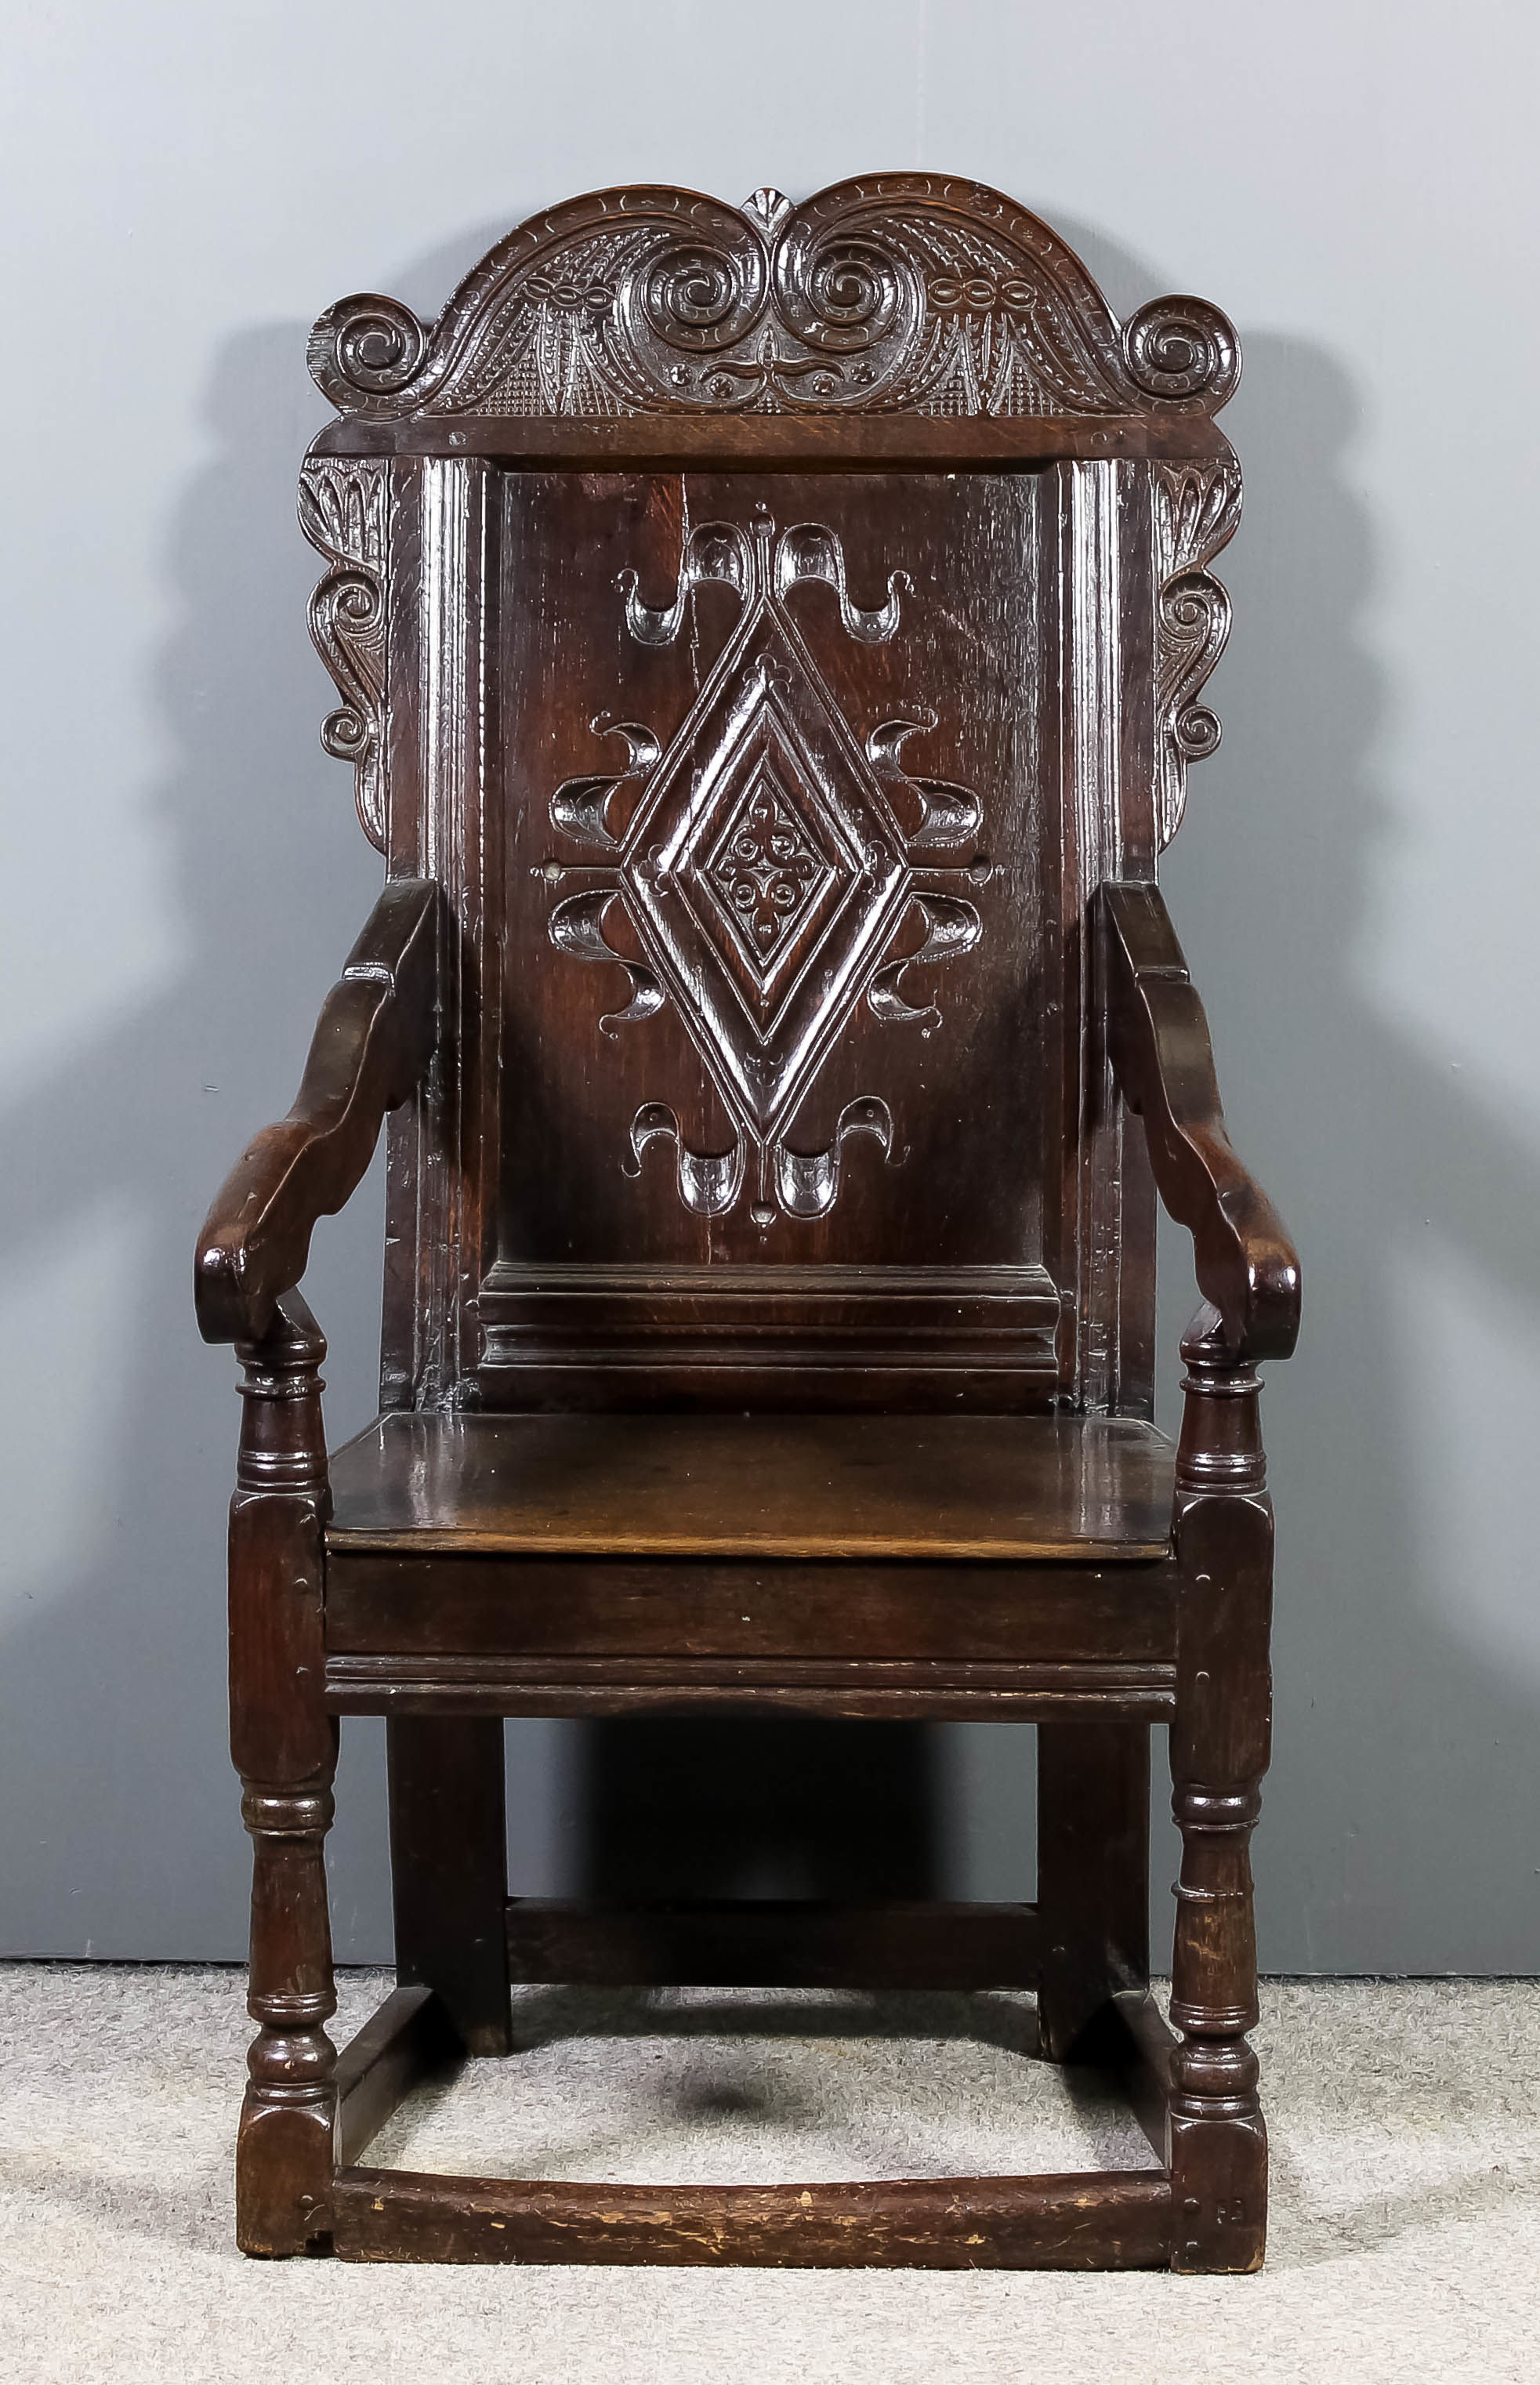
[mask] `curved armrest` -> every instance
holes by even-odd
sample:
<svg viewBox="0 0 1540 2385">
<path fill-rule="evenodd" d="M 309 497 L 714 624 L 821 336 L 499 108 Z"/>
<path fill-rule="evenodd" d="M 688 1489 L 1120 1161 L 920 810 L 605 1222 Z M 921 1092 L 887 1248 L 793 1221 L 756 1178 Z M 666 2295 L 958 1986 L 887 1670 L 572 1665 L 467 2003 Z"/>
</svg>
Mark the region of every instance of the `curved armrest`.
<svg viewBox="0 0 1540 2385">
<path fill-rule="evenodd" d="M 200 1331 L 209 1342 L 258 1341 L 269 1331 L 280 1298 L 300 1282 L 317 1220 L 342 1208 L 369 1167 L 384 1115 L 409 1096 L 421 1076 L 433 1046 L 439 973 L 441 894 L 433 881 L 389 881 L 320 1013 L 297 1099 L 284 1119 L 260 1132 L 245 1150 L 218 1194 L 200 1234 L 195 1261 L 194 1296 Z"/>
<path fill-rule="evenodd" d="M 1108 1046 L 1118 1081 L 1131 1106 L 1144 1120 L 1156 1186 L 1170 1215 L 1193 1231 L 1197 1284 L 1218 1315 L 1223 1347 L 1236 1359 L 1286 1358 L 1298 1338 L 1301 1269 L 1277 1211 L 1237 1157 L 1225 1130 L 1207 1019 L 1161 895 L 1154 884 L 1108 884 L 1102 891 L 1107 927 Z"/>
</svg>

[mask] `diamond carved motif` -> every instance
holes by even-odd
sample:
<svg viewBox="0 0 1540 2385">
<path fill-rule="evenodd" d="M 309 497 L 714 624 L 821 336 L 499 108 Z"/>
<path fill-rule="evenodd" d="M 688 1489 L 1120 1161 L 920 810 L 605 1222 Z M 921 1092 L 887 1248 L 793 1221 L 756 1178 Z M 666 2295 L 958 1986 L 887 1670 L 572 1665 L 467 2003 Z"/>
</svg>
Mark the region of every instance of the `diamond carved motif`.
<svg viewBox="0 0 1540 2385">
<path fill-rule="evenodd" d="M 711 894 L 761 986 L 774 974 L 776 959 L 833 870 L 828 855 L 810 836 L 771 757 L 758 760 L 709 862 L 695 875 Z"/>
<path fill-rule="evenodd" d="M 798 1152 L 787 1140 L 805 1095 L 863 998 L 880 1019 L 940 1021 L 934 1009 L 911 1010 L 899 990 L 907 968 L 959 955 L 979 940 L 977 909 L 941 886 L 970 867 L 922 857 L 971 839 L 981 810 L 970 790 L 907 775 L 897 748 L 927 720 L 886 721 L 858 743 L 783 601 L 789 586 L 811 578 L 835 588 L 845 631 L 870 643 L 891 638 L 898 627 L 902 575 L 892 577 L 885 606 L 867 611 L 850 603 L 839 541 L 822 525 L 800 524 L 776 539 L 764 515 L 748 531 L 707 523 L 687 541 L 674 603 L 657 610 L 640 602 L 634 573 L 621 574 L 629 631 L 644 644 L 665 645 L 680 634 L 690 588 L 713 579 L 734 587 L 744 605 L 739 623 L 668 750 L 635 724 L 616 725 L 632 745 L 632 770 L 610 780 L 567 780 L 551 800 L 552 825 L 614 860 L 612 868 L 583 868 L 584 891 L 559 898 L 549 920 L 552 943 L 577 958 L 620 961 L 631 971 L 632 1002 L 606 1024 L 644 1019 L 670 1001 L 700 1054 L 735 1126 L 730 1152 L 692 1153 L 668 1104 L 645 1103 L 630 1130 L 634 1168 L 655 1139 L 674 1146 L 681 1199 L 703 1216 L 730 1211 L 757 1163 L 751 1214 L 763 1229 L 780 1214 L 821 1217 L 837 1197 L 843 1144 L 853 1135 L 872 1135 L 891 1159 L 894 1126 L 885 1102 L 870 1094 L 845 1105 L 827 1150 Z M 618 838 L 607 827 L 608 796 L 626 776 L 646 773 L 629 828 Z M 623 961 L 606 937 L 606 917 L 619 897 L 647 958 Z M 923 926 L 922 943 L 897 962 L 884 956 L 909 918 Z M 552 861 L 543 873 L 557 883 L 569 873 Z"/>
</svg>

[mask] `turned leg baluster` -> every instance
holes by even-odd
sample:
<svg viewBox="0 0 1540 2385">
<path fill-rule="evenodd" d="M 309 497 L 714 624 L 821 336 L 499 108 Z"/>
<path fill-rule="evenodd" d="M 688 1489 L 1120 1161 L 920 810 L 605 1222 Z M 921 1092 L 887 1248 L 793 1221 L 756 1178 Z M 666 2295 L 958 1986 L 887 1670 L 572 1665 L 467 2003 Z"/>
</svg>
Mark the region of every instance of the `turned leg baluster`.
<svg viewBox="0 0 1540 2385">
<path fill-rule="evenodd" d="M 243 1782 L 243 1816 L 254 1847 L 248 2010 L 260 2028 L 250 2050 L 237 2155 L 237 2237 L 247 2253 L 294 2254 L 329 2229 L 335 2103 L 335 2050 L 324 2026 L 335 2008 L 323 1846 L 332 1817 L 338 1729 L 323 1700 L 322 1537 L 329 1499 L 319 1375 L 325 1343 L 300 1295 L 289 1293 L 263 1342 L 237 1345 L 245 1371 L 242 1434 L 230 1530 L 232 1753 Z"/>
<path fill-rule="evenodd" d="M 1246 2037 L 1258 2017 L 1249 1844 L 1270 1750 L 1272 1526 L 1258 1416 L 1258 1385 L 1254 1367 L 1228 1357 L 1212 1335 L 1210 1316 L 1201 1316 L 1183 1346 L 1188 1367 L 1176 1484 L 1176 1542 L 1183 1578 L 1179 1620 L 1177 1706 L 1171 1731 L 1173 1813 L 1183 1836 L 1171 2017 L 1179 2039 L 1171 2062 L 1171 2148 L 1175 2224 L 1173 2267 L 1191 2272 L 1244 2272 L 1260 2266 L 1265 2241 L 1267 2166 L 1266 2135 L 1257 2091 L 1258 2063 Z"/>
</svg>

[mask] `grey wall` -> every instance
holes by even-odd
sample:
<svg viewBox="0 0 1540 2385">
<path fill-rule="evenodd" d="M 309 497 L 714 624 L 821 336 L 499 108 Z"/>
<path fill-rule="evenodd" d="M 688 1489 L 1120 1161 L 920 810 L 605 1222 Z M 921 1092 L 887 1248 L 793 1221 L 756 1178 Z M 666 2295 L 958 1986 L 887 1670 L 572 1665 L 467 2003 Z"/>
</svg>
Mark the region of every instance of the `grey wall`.
<svg viewBox="0 0 1540 2385">
<path fill-rule="evenodd" d="M 232 1361 L 194 1338 L 187 1261 L 206 1199 L 251 1128 L 287 1106 L 315 1007 L 370 901 L 378 867 L 353 823 L 348 773 L 316 747 L 329 691 L 304 630 L 314 564 L 292 519 L 296 460 L 325 411 L 304 372 L 306 327 L 340 293 L 379 286 L 431 312 L 495 235 L 537 206 L 610 180 L 676 180 L 734 199 L 767 180 L 795 194 L 868 166 L 962 169 L 1010 190 L 1068 233 L 1121 310 L 1173 287 L 1211 295 L 1238 319 L 1249 365 L 1227 421 L 1248 470 L 1247 518 L 1225 566 L 1238 626 L 1214 688 L 1226 743 L 1195 780 L 1167 890 L 1213 1016 L 1233 1125 L 1307 1255 L 1307 1333 L 1266 1398 L 1280 1514 L 1278 1750 L 1259 1849 L 1262 1960 L 1272 1968 L 1540 1969 L 1540 1620 L 1530 1525 L 1540 1413 L 1540 1058 L 1534 1037 L 1535 388 L 1534 94 L 1540 23 L 1529 6 L 1318 0 L 1206 11 L 1185 48 L 1169 8 L 920 0 L 514 6 L 498 0 L 207 8 L 191 0 L 13 11 L 0 170 L 7 270 L 4 764 L 7 783 L 0 1270 L 6 1331 L 0 1942 L 14 1952 L 230 1956 L 244 1947 L 245 1859 L 223 1743 L 221 1541 L 235 1421 Z M 329 1414 L 337 1437 L 370 1414 L 381 1209 L 376 1188 L 319 1236 L 308 1289 L 333 1342 Z M 1020 1746 L 1000 1732 L 951 1734 L 944 1756 L 951 1872 L 978 1893 L 1020 1885 Z M 386 1946 L 378 1736 L 347 1733 L 332 1873 L 341 1952 Z M 571 1734 L 532 1725 L 514 1734 L 516 1878 L 532 1889 L 569 1876 L 575 1818 Z M 1171 1245 L 1167 1384 L 1191 1278 Z"/>
</svg>

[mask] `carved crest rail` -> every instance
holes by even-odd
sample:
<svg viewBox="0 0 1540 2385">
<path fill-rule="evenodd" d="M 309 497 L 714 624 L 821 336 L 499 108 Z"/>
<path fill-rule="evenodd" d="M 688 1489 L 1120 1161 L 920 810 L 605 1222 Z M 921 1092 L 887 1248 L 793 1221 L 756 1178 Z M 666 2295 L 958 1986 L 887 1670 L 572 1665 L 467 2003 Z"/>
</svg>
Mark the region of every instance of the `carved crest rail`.
<svg viewBox="0 0 1540 2385">
<path fill-rule="evenodd" d="M 1042 220 L 984 185 L 931 175 L 882 175 L 838 184 L 796 207 L 773 189 L 757 191 L 741 210 L 677 188 L 631 188 L 582 196 L 519 227 L 467 278 L 432 331 L 396 300 L 366 293 L 342 300 L 317 322 L 309 351 L 312 374 L 339 412 L 380 418 L 612 417 L 661 412 L 892 412 L 1002 418 L 1217 410 L 1233 392 L 1240 367 L 1233 330 L 1218 309 L 1189 296 L 1157 299 L 1120 327 L 1084 267 Z"/>
</svg>

